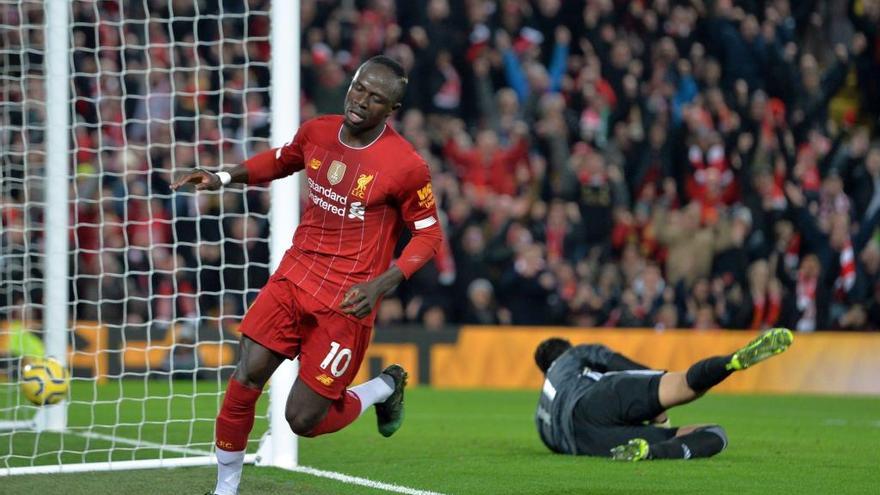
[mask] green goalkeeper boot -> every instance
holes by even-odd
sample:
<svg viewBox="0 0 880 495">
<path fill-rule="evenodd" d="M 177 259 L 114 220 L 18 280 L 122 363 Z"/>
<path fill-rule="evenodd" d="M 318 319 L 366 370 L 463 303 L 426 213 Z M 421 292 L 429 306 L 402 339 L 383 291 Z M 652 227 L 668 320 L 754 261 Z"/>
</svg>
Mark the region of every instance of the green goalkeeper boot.
<svg viewBox="0 0 880 495">
<path fill-rule="evenodd" d="M 777 354 L 784 352 L 791 344 L 793 340 L 793 333 L 789 330 L 785 328 L 774 328 L 762 334 L 745 346 L 734 353 L 730 361 L 726 366 L 728 370 L 742 370 L 748 368 Z"/>
<path fill-rule="evenodd" d="M 634 462 L 644 460 L 648 458 L 649 450 L 649 444 L 645 439 L 637 438 L 631 440 L 625 444 L 613 448 L 610 452 L 613 460 Z"/>
<path fill-rule="evenodd" d="M 378 429 L 381 434 L 386 437 L 390 437 L 399 429 L 402 424 L 404 416 L 404 392 L 407 382 L 408 374 L 400 365 L 392 364 L 385 369 L 382 373 L 390 376 L 394 382 L 394 390 L 387 400 L 381 403 L 375 405 Z"/>
</svg>

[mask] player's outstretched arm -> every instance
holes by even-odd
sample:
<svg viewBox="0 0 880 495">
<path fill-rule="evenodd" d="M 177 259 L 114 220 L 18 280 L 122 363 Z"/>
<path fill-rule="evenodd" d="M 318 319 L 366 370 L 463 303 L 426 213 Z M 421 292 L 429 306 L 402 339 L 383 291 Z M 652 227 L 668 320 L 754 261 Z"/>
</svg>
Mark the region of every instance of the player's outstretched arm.
<svg viewBox="0 0 880 495">
<path fill-rule="evenodd" d="M 268 149 L 254 155 L 241 164 L 225 171 L 215 173 L 207 170 L 198 168 L 185 174 L 172 184 L 170 188 L 175 191 L 186 185 L 194 185 L 196 190 L 218 190 L 224 185 L 232 183 L 253 184 L 264 183 L 290 175 L 304 168 L 301 142 L 304 134 L 299 131 L 296 136 L 289 142 L 278 148 Z"/>
<path fill-rule="evenodd" d="M 634 361 L 621 354 L 616 352 L 601 344 L 587 344 L 575 346 L 571 351 L 582 361 L 584 365 L 601 372 L 635 370 L 644 370 L 650 368 Z"/>
<path fill-rule="evenodd" d="M 206 190 L 219 190 L 224 184 L 220 174 L 203 169 L 197 168 L 179 177 L 170 187 L 172 190 L 176 191 L 181 187 L 187 185 L 194 185 L 197 191 Z M 238 165 L 231 170 L 224 172 L 229 175 L 229 180 L 225 183 L 247 183 L 248 179 L 248 169 L 242 165 Z"/>
</svg>

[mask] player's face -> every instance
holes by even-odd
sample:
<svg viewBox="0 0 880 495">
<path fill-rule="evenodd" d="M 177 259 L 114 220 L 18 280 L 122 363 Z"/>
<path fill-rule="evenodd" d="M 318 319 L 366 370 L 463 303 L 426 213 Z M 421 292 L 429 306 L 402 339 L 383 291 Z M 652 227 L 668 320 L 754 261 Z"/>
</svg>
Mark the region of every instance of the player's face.
<svg viewBox="0 0 880 495">
<path fill-rule="evenodd" d="M 354 130 L 363 131 L 371 129 L 382 124 L 398 105 L 394 100 L 393 88 L 395 83 L 392 75 L 387 70 L 380 66 L 369 64 L 362 67 L 356 74 L 346 94 L 344 113 L 345 125 Z"/>
</svg>

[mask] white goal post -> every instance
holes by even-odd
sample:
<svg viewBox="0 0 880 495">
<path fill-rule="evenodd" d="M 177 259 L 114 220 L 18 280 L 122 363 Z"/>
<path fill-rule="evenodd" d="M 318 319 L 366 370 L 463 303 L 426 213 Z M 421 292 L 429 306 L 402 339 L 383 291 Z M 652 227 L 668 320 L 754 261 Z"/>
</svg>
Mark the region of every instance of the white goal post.
<svg viewBox="0 0 880 495">
<path fill-rule="evenodd" d="M 294 136 L 299 124 L 300 52 L 299 34 L 300 16 L 300 0 L 291 1 L 275 0 L 273 4 L 272 29 L 272 72 L 271 89 L 272 117 L 271 138 L 273 147 L 281 146 Z M 287 469 L 295 467 L 298 462 L 296 437 L 286 423 L 285 408 L 290 386 L 296 378 L 298 362 L 285 361 L 276 371 L 271 380 L 284 385 L 270 388 L 269 433 L 260 449 L 258 463 Z M 300 214 L 298 176 L 292 176 L 271 183 L 272 208 L 271 213 L 272 236 L 270 242 L 272 271 L 278 267 L 285 252 L 290 245 Z"/>
<path fill-rule="evenodd" d="M 170 178 L 197 165 L 212 169 L 233 165 L 261 148 L 279 146 L 293 137 L 299 124 L 300 66 L 300 0 L 151 0 L 103 2 L 92 0 L 0 0 L 0 319 L 0 475 L 118 470 L 213 464 L 213 422 L 237 356 L 237 321 L 289 246 L 299 218 L 299 181 L 295 176 L 266 187 L 230 188 L 221 193 L 169 192 Z M 298 466 L 296 437 L 285 422 L 284 405 L 297 371 L 295 362 L 285 362 L 273 376 L 248 445 L 247 463 L 291 469 Z M 53 406 L 34 406 L 25 400 L 16 383 L 25 340 L 42 341 L 44 354 L 58 359 L 73 373 L 67 400 Z"/>
</svg>

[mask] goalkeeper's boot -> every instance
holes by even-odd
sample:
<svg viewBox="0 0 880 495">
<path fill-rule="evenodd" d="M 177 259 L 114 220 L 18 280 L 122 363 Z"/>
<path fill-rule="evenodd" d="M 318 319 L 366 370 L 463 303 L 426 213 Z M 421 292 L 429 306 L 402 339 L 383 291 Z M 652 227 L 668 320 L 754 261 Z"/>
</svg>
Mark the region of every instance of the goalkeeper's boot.
<svg viewBox="0 0 880 495">
<path fill-rule="evenodd" d="M 731 359 L 725 367 L 729 370 L 740 370 L 748 368 L 777 354 L 784 352 L 791 344 L 793 340 L 793 335 L 791 331 L 785 328 L 774 328 L 762 334 L 745 346 L 734 353 Z"/>
<path fill-rule="evenodd" d="M 649 444 L 645 439 L 635 438 L 624 444 L 611 449 L 611 456 L 613 460 L 634 462 L 647 459 L 649 454 Z"/>
<path fill-rule="evenodd" d="M 403 421 L 404 415 L 404 392 L 407 382 L 408 374 L 399 364 L 392 364 L 381 372 L 393 378 L 394 384 L 394 390 L 390 396 L 383 402 L 375 405 L 378 429 L 383 436 L 389 437 L 395 433 L 400 427 Z"/>
</svg>

